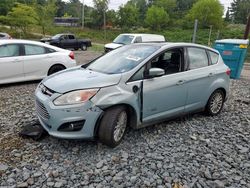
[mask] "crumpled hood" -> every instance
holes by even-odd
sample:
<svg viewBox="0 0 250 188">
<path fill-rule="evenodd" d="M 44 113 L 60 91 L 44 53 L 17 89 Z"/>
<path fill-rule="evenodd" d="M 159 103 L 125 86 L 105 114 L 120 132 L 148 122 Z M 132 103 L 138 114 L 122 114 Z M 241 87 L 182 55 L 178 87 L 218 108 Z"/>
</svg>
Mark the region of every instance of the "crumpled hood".
<svg viewBox="0 0 250 188">
<path fill-rule="evenodd" d="M 109 43 L 105 45 L 105 48 L 115 49 L 120 47 L 124 45 L 121 44 L 113 43 Z"/>
<path fill-rule="evenodd" d="M 79 67 L 75 68 L 67 69 L 66 70 L 59 72 L 48 77 L 43 80 L 42 82 L 45 86 L 54 91 L 60 93 L 65 93 L 74 90 L 84 89 L 97 88 L 118 84 L 120 80 L 121 76 L 121 74 L 105 74 L 89 70 Z"/>
</svg>

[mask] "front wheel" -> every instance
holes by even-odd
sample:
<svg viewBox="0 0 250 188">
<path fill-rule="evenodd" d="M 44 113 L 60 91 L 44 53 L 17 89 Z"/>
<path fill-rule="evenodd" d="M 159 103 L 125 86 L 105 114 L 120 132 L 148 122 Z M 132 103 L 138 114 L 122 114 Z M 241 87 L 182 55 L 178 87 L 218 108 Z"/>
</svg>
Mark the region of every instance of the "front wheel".
<svg viewBox="0 0 250 188">
<path fill-rule="evenodd" d="M 112 148 L 118 145 L 121 141 L 123 137 L 127 126 L 128 120 L 128 115 L 125 107 L 123 106 L 119 106 L 107 110 L 104 115 L 101 121 L 100 126 L 98 132 L 98 136 L 100 141 L 104 144 Z"/>
<path fill-rule="evenodd" d="M 216 115 L 220 113 L 223 107 L 225 101 L 225 97 L 223 91 L 221 90 L 217 90 L 213 92 L 209 99 L 207 104 L 206 109 L 207 114 L 212 116 Z"/>
</svg>

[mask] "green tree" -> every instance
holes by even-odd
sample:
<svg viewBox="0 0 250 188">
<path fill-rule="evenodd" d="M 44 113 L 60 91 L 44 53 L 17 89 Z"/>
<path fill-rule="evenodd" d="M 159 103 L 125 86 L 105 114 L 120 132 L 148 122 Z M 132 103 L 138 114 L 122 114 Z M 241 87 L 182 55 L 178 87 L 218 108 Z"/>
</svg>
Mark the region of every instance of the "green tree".
<svg viewBox="0 0 250 188">
<path fill-rule="evenodd" d="M 101 28 L 99 27 L 103 26 L 104 20 L 104 15 L 108 9 L 109 0 L 93 0 L 95 11 L 92 12 L 95 19 L 93 20 L 93 24 L 98 27 Z"/>
<path fill-rule="evenodd" d="M 139 13 L 138 20 L 138 24 L 139 26 L 143 26 L 146 15 L 147 9 L 148 9 L 148 5 L 146 0 L 131 0 L 126 3 L 128 3 L 137 8 Z"/>
<path fill-rule="evenodd" d="M 128 29 L 128 28 L 136 26 L 138 22 L 139 12 L 135 5 L 128 3 L 127 4 L 119 8 L 119 23 L 120 27 L 124 29 Z"/>
<path fill-rule="evenodd" d="M 213 24 L 214 28 L 219 28 L 222 26 L 223 20 L 222 15 L 223 17 L 223 8 L 219 1 L 220 0 L 198 0 L 193 6 L 189 12 L 187 16 L 187 19 L 193 21 L 196 19 L 200 20 L 199 21 L 199 25 L 200 25 L 204 28 L 208 27 Z"/>
<path fill-rule="evenodd" d="M 199 0 L 176 0 L 177 7 L 175 8 L 179 11 L 186 11 L 192 8 L 193 4 L 197 2 Z"/>
<path fill-rule="evenodd" d="M 112 26 L 117 25 L 118 20 L 117 19 L 117 13 L 113 10 L 108 10 L 106 16 L 107 14 L 106 18 L 107 22 L 107 25 Z"/>
<path fill-rule="evenodd" d="M 163 7 L 158 7 L 154 5 L 148 9 L 146 16 L 146 20 L 145 21 L 148 27 L 150 27 L 152 29 L 160 30 L 162 28 L 166 26 L 170 19 L 168 14 L 167 13 L 164 9 Z"/>
<path fill-rule="evenodd" d="M 154 0 L 154 3 L 152 3 L 158 7 L 160 7 L 164 8 L 164 9 L 167 13 L 171 15 L 174 11 L 174 10 L 176 7 L 176 0 Z"/>
<path fill-rule="evenodd" d="M 231 20 L 230 12 L 229 7 L 226 13 L 225 19 L 223 19 L 227 22 L 230 22 Z"/>
<path fill-rule="evenodd" d="M 65 7 L 65 11 L 67 14 L 72 16 L 73 17 L 78 17 L 80 18 L 82 14 L 82 3 L 78 0 L 70 0 L 69 4 L 68 2 L 67 5 Z"/>
<path fill-rule="evenodd" d="M 11 9 L 14 5 L 16 1 L 14 0 L 1 0 L 0 3 L 0 15 L 5 15 L 3 16 L 7 15 L 7 14 Z"/>
<path fill-rule="evenodd" d="M 27 34 L 27 30 L 29 26 L 36 24 L 37 24 L 37 15 L 34 8 L 30 6 L 24 4 L 16 3 L 16 4 L 7 15 L 8 16 L 2 16 L 0 20 L 6 24 L 6 23 L 11 26 L 15 27 L 21 30 L 24 34 L 25 35 Z"/>
<path fill-rule="evenodd" d="M 46 32 L 46 29 L 51 27 L 53 23 L 54 18 L 56 13 L 56 1 L 54 0 L 47 0 L 47 2 L 45 2 L 45 4 L 36 3 L 35 5 L 35 9 L 37 14 L 37 21 L 38 25 L 42 28 L 42 32 L 44 36 Z"/>
<path fill-rule="evenodd" d="M 246 24 L 247 22 L 248 17 L 250 14 L 250 0 L 234 0 L 231 5 L 232 9 L 231 7 L 231 12 L 232 18 L 236 24 L 237 23 Z"/>
<path fill-rule="evenodd" d="M 56 13 L 56 17 L 61 17 L 65 14 L 66 4 L 64 1 L 60 0 L 56 0 L 56 5 L 57 9 Z"/>
</svg>

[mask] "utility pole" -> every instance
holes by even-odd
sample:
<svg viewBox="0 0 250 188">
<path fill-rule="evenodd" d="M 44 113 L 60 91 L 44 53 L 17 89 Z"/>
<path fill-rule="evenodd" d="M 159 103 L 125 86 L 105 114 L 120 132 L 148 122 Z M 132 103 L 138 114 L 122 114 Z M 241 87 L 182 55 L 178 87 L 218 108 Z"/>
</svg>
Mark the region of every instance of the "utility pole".
<svg viewBox="0 0 250 188">
<path fill-rule="evenodd" d="M 247 23 L 244 36 L 244 39 L 248 39 L 249 34 L 250 30 L 250 14 L 249 14 Z"/>
<path fill-rule="evenodd" d="M 210 29 L 208 42 L 208 46 L 211 46 L 211 40 L 212 30 L 213 26 L 211 25 L 210 24 Z"/>
<path fill-rule="evenodd" d="M 192 39 L 192 43 L 195 43 L 196 41 L 196 36 L 198 24 L 198 19 L 195 19 L 194 30 Z"/>
<path fill-rule="evenodd" d="M 106 42 L 106 10 L 104 8 L 104 26 L 103 24 L 104 28 L 104 38 Z"/>
<path fill-rule="evenodd" d="M 82 0 L 82 28 L 84 28 L 84 15 L 85 17 L 84 12 L 84 0 Z"/>
</svg>

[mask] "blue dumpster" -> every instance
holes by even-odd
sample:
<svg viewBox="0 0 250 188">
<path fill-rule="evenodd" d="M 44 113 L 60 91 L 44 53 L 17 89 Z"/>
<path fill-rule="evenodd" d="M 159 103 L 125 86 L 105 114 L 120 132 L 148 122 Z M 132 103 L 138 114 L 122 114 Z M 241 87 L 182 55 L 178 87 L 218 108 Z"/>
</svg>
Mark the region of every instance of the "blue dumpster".
<svg viewBox="0 0 250 188">
<path fill-rule="evenodd" d="M 218 50 L 221 55 L 224 62 L 231 70 L 231 74 L 230 77 L 234 79 L 239 79 L 243 67 L 244 61 L 246 57 L 248 44 L 249 44 L 249 40 L 235 39 L 224 39 L 222 40 L 216 40 L 214 47 L 214 48 Z"/>
</svg>

